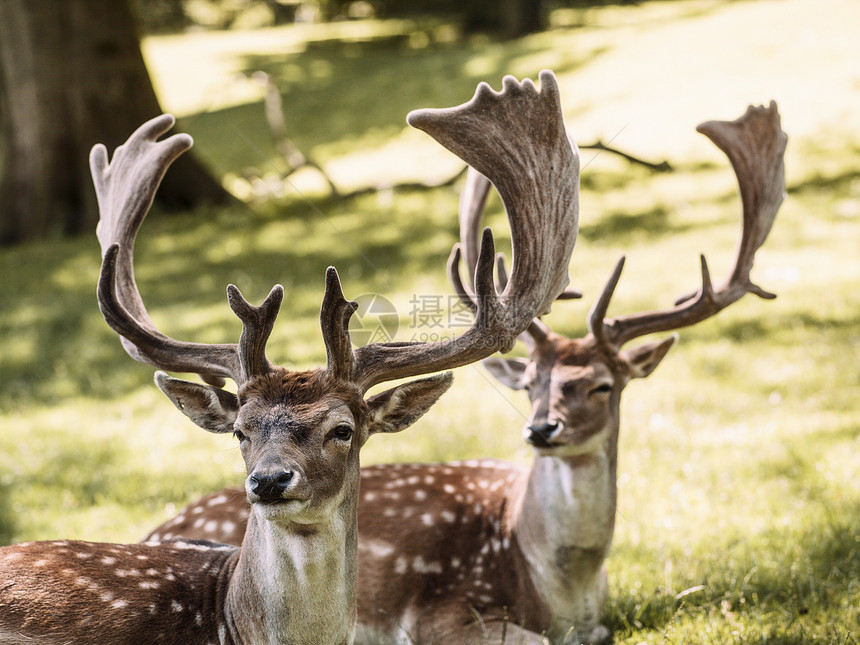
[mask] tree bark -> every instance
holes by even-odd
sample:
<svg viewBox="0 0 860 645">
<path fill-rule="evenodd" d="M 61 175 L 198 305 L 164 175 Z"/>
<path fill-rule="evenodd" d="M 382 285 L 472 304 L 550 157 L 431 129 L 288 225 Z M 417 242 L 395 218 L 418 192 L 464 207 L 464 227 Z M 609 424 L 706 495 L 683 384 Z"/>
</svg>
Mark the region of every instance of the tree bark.
<svg viewBox="0 0 860 645">
<path fill-rule="evenodd" d="M 124 0 L 1 0 L 0 5 L 0 118 L 2 122 L 0 176 L 0 244 L 92 231 L 98 220 L 97 205 L 88 167 L 89 149 L 99 141 L 112 150 L 123 142 L 140 124 L 161 112 L 143 60 L 132 14 Z M 168 172 L 157 198 L 166 207 L 188 207 L 201 202 L 227 202 L 230 196 L 191 156 L 185 155 Z"/>
</svg>

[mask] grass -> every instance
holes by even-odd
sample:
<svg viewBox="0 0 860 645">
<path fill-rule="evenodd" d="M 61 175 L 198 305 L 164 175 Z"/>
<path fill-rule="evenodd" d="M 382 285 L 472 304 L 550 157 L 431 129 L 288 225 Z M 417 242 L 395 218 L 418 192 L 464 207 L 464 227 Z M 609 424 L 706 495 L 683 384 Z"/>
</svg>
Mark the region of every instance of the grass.
<svg viewBox="0 0 860 645">
<path fill-rule="evenodd" d="M 860 377 L 860 262 L 860 188 L 857 102 L 860 82 L 851 48 L 859 10 L 845 1 L 819 8 L 801 1 L 722 3 L 685 0 L 555 13 L 555 29 L 507 44 L 459 39 L 449 25 L 377 22 L 149 39 L 144 47 L 164 104 L 196 139 L 195 151 L 235 188 L 259 195 L 252 206 L 152 218 L 143 226 L 136 254 L 140 289 L 158 326 L 175 337 L 212 342 L 236 340 L 239 327 L 225 303 L 224 286 L 233 281 L 255 302 L 277 281 L 286 285 L 286 304 L 269 346 L 272 359 L 301 368 L 325 360 L 317 320 L 325 266 L 337 265 L 348 296 L 383 293 L 400 313 L 399 339 L 438 330 L 412 327 L 412 300 L 448 295 L 443 263 L 456 233 L 456 190 L 383 192 L 342 203 L 326 200 L 309 177 L 298 176 L 283 198 L 271 198 L 279 163 L 266 131 L 258 87 L 239 75 L 265 69 L 282 87 L 293 137 L 347 187 L 448 175 L 458 164 L 422 135 L 404 129 L 408 109 L 459 104 L 485 79 L 498 89 L 503 73 L 534 77 L 541 66 L 556 69 L 571 130 L 580 142 L 601 138 L 648 159 L 669 159 L 679 170 L 658 176 L 593 151 L 583 151 L 582 229 L 570 271 L 586 301 L 558 304 L 549 321 L 557 331 L 581 335 L 588 306 L 620 253 L 629 258 L 610 314 L 662 306 L 695 284 L 698 252 L 704 251 L 718 276 L 731 261 L 739 213 L 732 174 L 724 160 L 693 128 L 699 120 L 738 117 L 747 103 L 778 99 L 789 140 L 787 164 L 789 194 L 753 275 L 779 298 L 771 303 L 748 297 L 714 319 L 681 333 L 681 341 L 651 378 L 630 385 L 623 398 L 617 533 L 609 562 L 611 591 L 606 619 L 618 643 L 855 643 L 860 616 Z M 151 384 L 152 370 L 128 359 L 98 313 L 94 296 L 99 254 L 94 237 L 0 249 L 0 542 L 61 537 L 132 542 L 198 495 L 243 479 L 243 467 L 231 438 L 206 435 L 183 419 Z M 375 439 L 363 453 L 364 463 L 494 456 L 525 462 L 530 455 L 518 438 L 526 407 L 524 395 L 498 391 L 479 367 L 458 369 L 455 386 L 424 420 L 402 435 Z M 267 186 L 247 178 L 251 167 L 268 176 Z M 502 229 L 499 203 L 492 202 L 491 222 Z"/>
</svg>

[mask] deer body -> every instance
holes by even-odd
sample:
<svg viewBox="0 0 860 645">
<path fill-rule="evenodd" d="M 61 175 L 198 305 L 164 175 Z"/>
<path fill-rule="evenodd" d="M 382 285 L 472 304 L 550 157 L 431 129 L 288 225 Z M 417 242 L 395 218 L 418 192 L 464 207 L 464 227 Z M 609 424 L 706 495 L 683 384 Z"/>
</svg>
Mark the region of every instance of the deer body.
<svg viewBox="0 0 860 645">
<path fill-rule="evenodd" d="M 352 615 L 354 591 L 349 581 L 350 543 L 340 530 L 315 529 L 310 535 L 298 537 L 259 520 L 252 510 L 245 542 L 256 542 L 253 548 L 230 547 L 206 542 L 182 541 L 133 545 L 112 545 L 75 541 L 39 542 L 16 546 L 10 555 L 0 554 L 5 583 L 0 596 L 0 643 L 62 643 L 77 642 L 137 645 L 145 633 L 147 641 L 165 644 L 210 643 L 218 645 L 352 643 L 353 627 L 342 617 Z M 44 584 L 35 585 L 27 578 L 35 571 L 44 572 Z M 26 600 L 26 614 L 21 614 L 21 600 Z M 17 625 L 13 631 L 2 627 L 10 623 Z"/>
<path fill-rule="evenodd" d="M 783 197 L 785 134 L 781 131 L 775 103 L 768 108 L 751 108 L 735 122 L 707 122 L 698 128 L 726 152 L 738 177 L 743 207 L 743 226 L 735 264 L 726 280 L 715 287 L 702 257 L 702 286 L 696 294 L 681 299 L 672 309 L 605 318 L 624 261 L 620 261 L 588 317 L 589 334 L 572 340 L 557 334 L 536 317 L 521 337 L 528 345 L 528 359 L 487 358 L 483 363 L 493 376 L 512 389 L 528 391 L 531 409 L 523 434 L 536 453 L 529 469 L 494 461 L 375 467 L 363 469 L 359 502 L 358 641 L 369 643 L 511 642 L 516 643 L 593 643 L 606 639 L 609 631 L 598 622 L 608 594 L 604 564 L 612 539 L 617 501 L 616 484 L 621 393 L 631 380 L 650 376 L 677 340 L 676 334 L 623 350 L 622 346 L 635 338 L 697 324 L 750 293 L 766 298 L 774 297 L 749 281 L 754 255 L 766 238 Z M 242 523 L 219 519 L 242 517 L 242 501 L 227 490 L 201 499 L 155 530 L 148 538 L 201 537 L 228 542 L 241 541 Z M 478 261 L 477 229 L 490 182 L 471 169 L 461 199 L 461 250 L 471 276 Z M 456 253 L 449 264 L 449 275 L 463 303 L 477 310 L 476 282 L 462 283 Z M 503 287 L 508 280 L 499 262 L 499 282 Z"/>
<path fill-rule="evenodd" d="M 134 239 L 168 166 L 192 144 L 187 134 L 161 138 L 173 125 L 173 117 L 164 114 L 142 125 L 109 159 L 104 145 L 93 147 L 90 164 L 99 205 L 102 264 L 97 293 L 101 312 L 131 357 L 162 370 L 197 373 L 205 383 L 181 380 L 158 370 L 155 383 L 188 419 L 211 433 L 231 433 L 238 439 L 247 474 L 244 486 L 246 528 L 239 547 L 187 542 L 133 545 L 51 542 L 0 548 L 0 643 L 201 643 L 342 645 L 354 639 L 359 451 L 372 434 L 400 432 L 421 417 L 451 385 L 451 372 L 409 381 L 372 395 L 366 393 L 376 384 L 449 370 L 510 349 L 534 316 L 544 313 L 568 282 L 567 269 L 578 226 L 578 156 L 564 129 L 557 83 L 551 72 L 543 71 L 540 90 L 531 82 L 505 77 L 501 93 L 481 83 L 471 101 L 454 108 L 411 112 L 407 120 L 493 179 L 507 205 L 515 258 L 512 281 L 501 294 L 493 287 L 493 235 L 484 229 L 476 274 L 482 303 L 472 326 L 458 338 L 430 343 L 375 343 L 353 349 L 348 322 L 359 305 L 344 298 L 336 269 L 328 267 L 319 319 L 326 352 L 325 368 L 297 372 L 271 364 L 264 352 L 285 293 L 281 286 L 274 287 L 261 305 L 253 307 L 232 284 L 227 289 L 228 303 L 243 325 L 238 344 L 205 344 L 176 340 L 157 330 L 143 303 L 133 276 Z M 236 382 L 236 392 L 223 388 L 225 377 Z"/>
<path fill-rule="evenodd" d="M 540 446 L 537 436 L 529 437 L 536 454 L 529 468 L 494 459 L 436 464 L 396 464 L 362 467 L 358 514 L 357 642 L 371 644 L 392 642 L 439 643 L 491 637 L 515 636 L 527 643 L 542 643 L 544 635 L 554 643 L 600 642 L 609 634 L 599 622 L 608 593 L 604 562 L 610 548 L 615 522 L 617 450 L 620 392 L 633 375 L 643 375 L 643 358 L 626 355 L 613 363 L 614 371 L 596 359 L 592 340 L 570 340 L 553 334 L 536 366 L 547 374 L 528 385 L 534 401 L 529 423 L 537 426 L 549 416 L 561 418 L 569 432 L 555 446 Z M 244 505 L 241 489 L 231 488 L 204 497 L 147 536 L 147 541 L 194 537 L 236 543 L 242 541 Z M 596 408 L 586 417 L 574 418 L 590 404 Z M 611 391 L 601 388 L 610 380 Z"/>
</svg>

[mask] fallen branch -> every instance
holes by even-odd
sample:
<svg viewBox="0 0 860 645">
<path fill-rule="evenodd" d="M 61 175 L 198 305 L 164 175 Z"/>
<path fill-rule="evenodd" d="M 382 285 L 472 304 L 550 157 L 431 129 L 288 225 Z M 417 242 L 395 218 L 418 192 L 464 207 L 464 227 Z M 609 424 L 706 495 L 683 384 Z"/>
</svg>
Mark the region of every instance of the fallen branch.
<svg viewBox="0 0 860 645">
<path fill-rule="evenodd" d="M 398 184 L 369 186 L 346 193 L 340 190 L 321 165 L 302 152 L 288 137 L 281 94 L 270 76 L 263 71 L 253 73 L 253 78 L 265 85 L 265 114 L 269 129 L 276 149 L 287 165 L 287 169 L 282 175 L 283 181 L 302 168 L 311 168 L 320 174 L 326 182 L 333 198 L 338 199 L 348 199 L 385 190 L 428 190 L 452 185 L 464 175 L 466 166 L 448 179 L 437 183 L 415 182 L 407 182 Z M 591 149 L 618 155 L 632 164 L 643 166 L 654 172 L 669 172 L 673 170 L 672 166 L 666 161 L 655 163 L 644 160 L 598 141 L 591 144 L 579 145 L 579 149 Z"/>
</svg>

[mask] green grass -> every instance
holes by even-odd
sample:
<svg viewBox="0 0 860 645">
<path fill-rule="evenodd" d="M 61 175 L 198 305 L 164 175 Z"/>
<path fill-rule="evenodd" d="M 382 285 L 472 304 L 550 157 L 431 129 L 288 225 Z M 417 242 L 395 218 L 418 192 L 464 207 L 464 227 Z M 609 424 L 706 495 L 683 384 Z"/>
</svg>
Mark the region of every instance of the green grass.
<svg viewBox="0 0 860 645">
<path fill-rule="evenodd" d="M 697 253 L 704 251 L 718 276 L 730 263 L 740 217 L 732 174 L 725 161 L 692 127 L 701 119 L 738 117 L 747 103 L 778 99 L 790 141 L 786 160 L 789 195 L 754 270 L 754 279 L 780 296 L 772 303 L 748 297 L 714 319 L 681 333 L 681 341 L 651 378 L 630 385 L 623 398 L 617 533 L 609 563 L 611 591 L 606 619 L 618 643 L 855 643 L 860 616 L 860 375 L 860 262 L 860 199 L 858 98 L 860 79 L 851 47 L 859 11 L 852 3 L 761 2 L 672 2 L 556 13 L 551 31 L 504 44 L 454 38 L 448 25 L 419 25 L 383 22 L 149 39 L 145 49 L 164 104 L 196 139 L 195 151 L 238 190 L 252 190 L 246 169 L 269 174 L 270 186 L 258 195 L 273 194 L 279 166 L 264 123 L 259 88 L 232 75 L 263 69 L 283 88 L 291 134 L 346 187 L 448 176 L 459 165 L 424 136 L 404 128 L 408 109 L 463 103 L 482 79 L 498 88 L 503 73 L 534 77 L 542 66 L 556 69 L 571 132 L 582 142 L 600 137 L 648 159 L 669 159 L 679 170 L 655 176 L 605 155 L 583 150 L 582 228 L 570 271 L 586 301 L 558 304 L 549 321 L 557 331 L 581 335 L 588 306 L 620 253 L 629 256 L 610 314 L 663 306 L 696 285 Z M 94 237 L 0 249 L 0 542 L 61 537 L 132 542 L 199 494 L 242 480 L 244 470 L 232 438 L 207 435 L 181 417 L 151 383 L 152 369 L 129 360 L 99 315 L 94 296 L 99 250 Z M 158 326 L 175 337 L 213 342 L 236 340 L 240 326 L 225 304 L 224 287 L 233 281 L 255 302 L 277 281 L 286 285 L 286 303 L 269 346 L 273 360 L 301 368 L 325 360 L 317 320 L 325 266 L 338 266 L 347 296 L 384 293 L 401 313 L 400 339 L 436 330 L 411 328 L 410 299 L 436 294 L 448 297 L 443 264 L 456 233 L 456 189 L 383 193 L 341 203 L 325 199 L 305 175 L 283 197 L 224 210 L 151 218 L 141 232 L 136 254 L 140 289 Z M 479 367 L 457 369 L 455 386 L 426 417 L 403 435 L 373 439 L 363 454 L 364 463 L 494 456 L 525 462 L 530 454 L 518 437 L 526 407 L 524 394 L 499 391 Z M 503 229 L 499 203 L 491 202 L 491 223 Z"/>
</svg>

